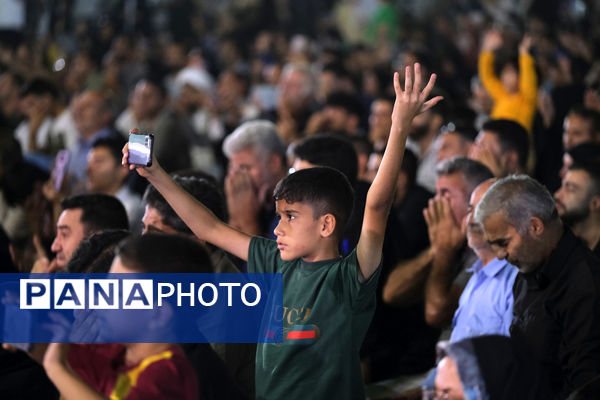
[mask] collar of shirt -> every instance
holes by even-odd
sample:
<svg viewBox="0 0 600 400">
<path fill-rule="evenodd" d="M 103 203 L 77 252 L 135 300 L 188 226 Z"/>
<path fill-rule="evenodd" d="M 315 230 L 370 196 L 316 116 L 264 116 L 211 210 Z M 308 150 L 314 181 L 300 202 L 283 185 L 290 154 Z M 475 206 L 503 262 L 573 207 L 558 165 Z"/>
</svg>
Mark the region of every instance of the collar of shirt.
<svg viewBox="0 0 600 400">
<path fill-rule="evenodd" d="M 501 260 L 497 258 L 495 258 L 488 263 L 485 267 L 480 259 L 476 259 L 478 260 L 467 270 L 469 272 L 478 273 L 482 271 L 490 278 L 495 276 L 509 263 L 505 260 Z"/>
</svg>

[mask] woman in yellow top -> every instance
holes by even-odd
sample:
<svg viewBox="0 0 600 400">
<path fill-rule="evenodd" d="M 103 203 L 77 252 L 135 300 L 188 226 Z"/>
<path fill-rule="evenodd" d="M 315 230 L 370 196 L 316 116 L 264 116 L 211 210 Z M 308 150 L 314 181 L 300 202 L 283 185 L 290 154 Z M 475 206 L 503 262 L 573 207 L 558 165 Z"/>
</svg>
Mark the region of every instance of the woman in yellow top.
<svg viewBox="0 0 600 400">
<path fill-rule="evenodd" d="M 494 53 L 504 42 L 499 32 L 492 30 L 485 34 L 479 58 L 479 76 L 484 86 L 492 98 L 494 103 L 490 116 L 494 119 L 509 119 L 518 122 L 531 133 L 533 121 L 536 109 L 537 85 L 537 78 L 535 73 L 533 57 L 528 53 L 531 46 L 531 38 L 526 34 L 519 46 L 518 69 L 514 62 L 509 61 L 504 63 L 499 70 L 499 77 L 494 70 L 495 57 Z"/>
</svg>

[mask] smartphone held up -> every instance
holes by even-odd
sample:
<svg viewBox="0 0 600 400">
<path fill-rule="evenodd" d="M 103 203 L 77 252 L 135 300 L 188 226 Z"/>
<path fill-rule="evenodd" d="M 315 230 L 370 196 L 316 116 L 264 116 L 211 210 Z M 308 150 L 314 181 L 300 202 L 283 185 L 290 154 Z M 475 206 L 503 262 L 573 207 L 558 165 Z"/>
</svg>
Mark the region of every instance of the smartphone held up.
<svg viewBox="0 0 600 400">
<path fill-rule="evenodd" d="M 151 166 L 152 162 L 154 137 L 152 134 L 146 134 L 130 133 L 129 138 L 129 143 L 128 147 L 129 151 L 128 162 L 130 164 L 144 166 Z"/>
</svg>

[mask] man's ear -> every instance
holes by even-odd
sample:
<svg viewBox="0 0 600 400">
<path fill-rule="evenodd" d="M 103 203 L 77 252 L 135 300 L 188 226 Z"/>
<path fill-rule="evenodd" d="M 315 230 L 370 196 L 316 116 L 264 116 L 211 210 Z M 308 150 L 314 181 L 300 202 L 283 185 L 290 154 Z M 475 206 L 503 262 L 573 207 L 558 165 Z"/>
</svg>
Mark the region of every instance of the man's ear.
<svg viewBox="0 0 600 400">
<path fill-rule="evenodd" d="M 538 238 L 543 234 L 545 227 L 543 222 L 537 217 L 531 217 L 529 221 L 529 231 L 531 235 Z"/>
<path fill-rule="evenodd" d="M 319 218 L 320 226 L 320 232 L 322 237 L 330 237 L 334 232 L 337 224 L 336 223 L 336 219 L 334 215 L 329 213 L 324 215 Z"/>
</svg>

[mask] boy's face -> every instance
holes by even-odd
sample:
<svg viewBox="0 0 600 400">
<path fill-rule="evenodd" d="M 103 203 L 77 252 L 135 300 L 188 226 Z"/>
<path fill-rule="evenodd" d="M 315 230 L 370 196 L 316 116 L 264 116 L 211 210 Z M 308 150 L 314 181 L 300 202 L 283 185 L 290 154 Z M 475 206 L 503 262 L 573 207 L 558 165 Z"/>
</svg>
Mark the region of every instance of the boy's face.
<svg viewBox="0 0 600 400">
<path fill-rule="evenodd" d="M 280 219 L 278 224 L 274 230 L 274 233 L 277 237 L 277 245 L 283 260 L 288 261 L 299 258 L 309 262 L 319 260 L 318 247 L 321 236 L 322 221 L 323 216 L 315 219 L 312 207 L 299 202 L 289 203 L 285 200 L 276 200 L 276 212 Z"/>
</svg>

